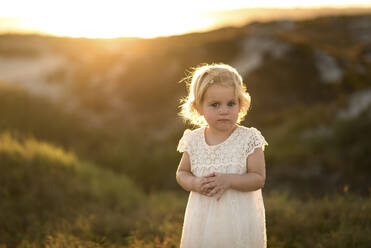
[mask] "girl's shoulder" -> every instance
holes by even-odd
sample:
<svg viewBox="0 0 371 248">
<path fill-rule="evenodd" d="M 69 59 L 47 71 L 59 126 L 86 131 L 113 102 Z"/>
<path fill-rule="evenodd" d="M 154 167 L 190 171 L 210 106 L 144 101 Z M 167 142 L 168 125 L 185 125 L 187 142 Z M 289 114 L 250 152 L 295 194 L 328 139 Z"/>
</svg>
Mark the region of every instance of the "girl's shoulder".
<svg viewBox="0 0 371 248">
<path fill-rule="evenodd" d="M 183 134 L 180 140 L 179 141 L 177 149 L 178 151 L 183 152 L 185 151 L 190 152 L 190 148 L 194 142 L 195 138 L 197 137 L 201 137 L 201 135 L 203 130 L 202 126 L 201 128 L 193 129 L 194 130 L 188 129 L 186 129 Z"/>
<path fill-rule="evenodd" d="M 240 125 L 239 126 L 240 132 L 244 134 L 253 134 L 260 133 L 260 132 L 257 128 L 253 127 L 248 127 Z"/>
<path fill-rule="evenodd" d="M 183 134 L 183 137 L 191 137 L 197 135 L 202 134 L 204 127 L 198 127 L 200 128 L 192 129 L 186 129 Z"/>
<path fill-rule="evenodd" d="M 262 134 L 261 131 L 254 127 L 251 127 L 239 126 L 241 134 L 242 135 L 238 136 L 244 140 L 247 147 L 246 149 L 249 151 L 253 151 L 256 147 L 262 147 L 264 152 L 264 147 L 268 145 L 268 143 Z"/>
</svg>

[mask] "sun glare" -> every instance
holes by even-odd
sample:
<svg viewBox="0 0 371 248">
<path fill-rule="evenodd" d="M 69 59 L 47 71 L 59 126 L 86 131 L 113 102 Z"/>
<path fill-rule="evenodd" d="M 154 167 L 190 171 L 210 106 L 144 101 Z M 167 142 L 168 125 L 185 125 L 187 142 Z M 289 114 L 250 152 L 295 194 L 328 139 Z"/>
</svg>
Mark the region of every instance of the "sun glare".
<svg viewBox="0 0 371 248">
<path fill-rule="evenodd" d="M 90 3 L 87 6 L 75 5 L 72 10 L 70 5 L 59 5 L 58 12 L 52 11 L 46 12 L 42 9 L 35 9 L 20 19 L 24 27 L 29 30 L 38 30 L 44 33 L 62 36 L 98 38 L 110 38 L 126 36 L 135 36 L 147 38 L 158 36 L 163 36 L 180 33 L 185 33 L 197 29 L 201 30 L 211 25 L 210 20 L 201 16 L 200 12 L 186 8 L 176 8 L 171 11 L 150 1 L 144 6 L 140 6 L 140 2 L 136 2 L 136 5 L 124 1 L 115 3 L 114 9 L 107 4 L 106 9 L 99 5 Z M 165 6 L 170 4 L 163 4 Z"/>
<path fill-rule="evenodd" d="M 304 0 L 299 2 L 290 0 L 281 3 L 276 1 L 269 0 L 251 1 L 240 0 L 218 1 L 198 1 L 194 0 L 182 1 L 171 1 L 167 0 L 149 1 L 142 0 L 130 1 L 123 0 L 119 1 L 110 0 L 102 1 L 75 1 L 71 0 L 59 1 L 51 1 L 35 0 L 31 1 L 13 0 L 4 5 L 0 9 L 0 27 L 0 32 L 15 30 L 19 31 L 45 33 L 60 36 L 99 38 L 127 37 L 131 36 L 147 38 L 185 33 L 197 30 L 202 31 L 213 26 L 216 20 L 204 13 L 211 11 L 227 10 L 252 7 L 293 7 L 316 6 L 332 6 L 349 4 L 353 1 L 345 0 L 336 1 Z M 357 1 L 362 5 L 369 1 Z M 4 23 L 6 19 L 10 23 Z"/>
</svg>

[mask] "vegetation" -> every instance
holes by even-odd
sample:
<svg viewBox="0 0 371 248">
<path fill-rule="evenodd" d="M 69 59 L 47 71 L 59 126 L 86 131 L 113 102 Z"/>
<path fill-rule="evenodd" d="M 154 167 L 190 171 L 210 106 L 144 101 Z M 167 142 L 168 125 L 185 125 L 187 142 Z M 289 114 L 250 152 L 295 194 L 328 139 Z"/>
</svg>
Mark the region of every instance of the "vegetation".
<svg viewBox="0 0 371 248">
<path fill-rule="evenodd" d="M 61 239 L 65 242 L 70 239 L 78 241 L 98 241 L 109 235 L 111 242 L 122 242 L 133 226 L 132 212 L 136 209 L 145 195 L 124 175 L 118 175 L 88 162 L 79 160 L 73 152 L 67 152 L 60 148 L 45 142 L 38 141 L 33 138 L 16 138 L 8 132 L 1 132 L 0 137 L 0 146 L 1 176 L 0 187 L 1 191 L 0 216 L 0 243 L 5 244 L 13 248 L 21 242 L 30 242 L 36 244 L 41 240 Z"/>
<path fill-rule="evenodd" d="M 371 212 L 369 167 L 371 114 L 369 102 L 354 116 L 340 118 L 339 113 L 351 106 L 354 93 L 370 90 L 371 75 L 370 44 L 365 35 L 371 16 L 356 16 L 324 17 L 306 21 L 294 22 L 292 29 L 285 27 L 281 22 L 255 23 L 238 28 L 226 28 L 210 32 L 152 39 L 123 39 L 103 40 L 7 35 L 0 36 L 0 56 L 5 59 L 36 61 L 45 54 L 66 58 L 66 63 L 40 80 L 62 85 L 68 94 L 58 101 L 35 95 L 0 77 L 0 247 L 178 247 L 188 194 L 176 184 L 175 175 L 180 156 L 176 151 L 177 143 L 185 128 L 191 128 L 176 117 L 180 98 L 185 95 L 185 83 L 178 83 L 186 75 L 184 70 L 201 63 L 222 62 L 232 64 L 244 54 L 245 41 L 252 37 L 275 40 L 289 45 L 290 49 L 282 56 L 274 56 L 272 52 L 263 52 L 262 65 L 243 76 L 252 97 L 252 107 L 243 125 L 258 127 L 269 143 L 265 152 L 267 168 L 267 182 L 263 191 L 266 210 L 268 245 L 272 247 L 370 247 Z M 344 75 L 337 82 L 325 83 L 317 66 L 317 50 L 330 56 Z"/>
<path fill-rule="evenodd" d="M 346 192 L 308 201 L 299 200 L 289 194 L 275 191 L 268 194 L 263 193 L 267 220 L 266 225 L 267 228 L 268 246 L 273 248 L 294 247 L 334 247 L 338 248 L 355 247 L 367 247 L 371 242 L 368 232 L 371 230 L 371 203 L 370 198 L 363 198 L 352 193 Z M 151 198 L 151 201 L 159 205 L 163 212 L 159 213 L 157 209 L 153 209 L 154 214 L 149 214 L 155 220 L 156 228 L 153 228 L 152 219 L 143 224 L 139 225 L 129 238 L 129 247 L 178 247 L 182 225 L 182 216 L 185 204 L 175 204 L 176 201 L 184 201 L 185 197 L 176 196 L 168 193 L 166 197 L 162 194 Z M 161 199 L 162 204 L 157 201 Z M 164 218 L 157 219 L 160 216 Z"/>
</svg>

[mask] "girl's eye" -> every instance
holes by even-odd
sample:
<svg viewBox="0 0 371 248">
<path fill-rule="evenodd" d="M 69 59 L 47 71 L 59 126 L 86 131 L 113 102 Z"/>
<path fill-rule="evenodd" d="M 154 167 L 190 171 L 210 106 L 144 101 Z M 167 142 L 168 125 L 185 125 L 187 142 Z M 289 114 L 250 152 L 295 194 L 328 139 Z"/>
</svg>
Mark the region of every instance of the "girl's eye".
<svg viewBox="0 0 371 248">
<path fill-rule="evenodd" d="M 219 105 L 219 103 L 212 103 L 211 106 L 214 107 L 218 107 Z"/>
<path fill-rule="evenodd" d="M 228 107 L 229 106 L 231 107 L 235 105 L 235 102 L 232 101 L 228 103 Z"/>
</svg>

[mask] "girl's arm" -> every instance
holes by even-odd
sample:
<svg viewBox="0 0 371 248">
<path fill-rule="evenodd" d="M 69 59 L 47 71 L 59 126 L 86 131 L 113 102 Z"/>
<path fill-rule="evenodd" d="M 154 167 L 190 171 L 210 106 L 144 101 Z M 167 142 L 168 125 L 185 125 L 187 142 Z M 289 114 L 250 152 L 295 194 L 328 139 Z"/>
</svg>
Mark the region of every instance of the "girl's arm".
<svg viewBox="0 0 371 248">
<path fill-rule="evenodd" d="M 176 173 L 176 179 L 179 185 L 183 187 L 186 191 L 192 191 L 195 178 L 196 177 L 192 174 L 190 166 L 190 161 L 189 156 L 187 152 L 183 152 L 183 154 Z"/>
<path fill-rule="evenodd" d="M 243 174 L 230 174 L 229 179 L 229 185 L 231 189 L 242 191 L 254 191 L 264 187 L 266 175 L 265 166 L 265 162 L 264 153 L 262 148 L 256 148 L 254 152 L 247 157 L 246 162 L 247 169 L 247 173 Z"/>
<path fill-rule="evenodd" d="M 199 178 L 193 175 L 191 171 L 190 162 L 189 156 L 187 152 L 183 152 L 183 154 L 176 173 L 176 179 L 179 185 L 183 187 L 186 191 L 195 191 L 205 195 L 210 191 L 206 189 L 202 189 L 202 186 L 208 182 L 206 178 Z"/>
</svg>

